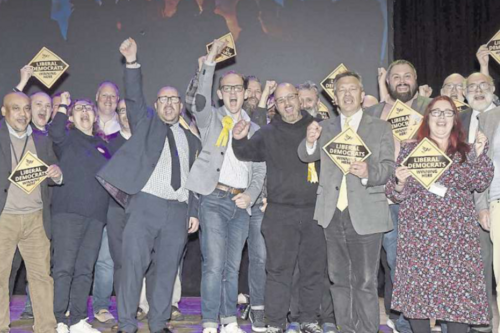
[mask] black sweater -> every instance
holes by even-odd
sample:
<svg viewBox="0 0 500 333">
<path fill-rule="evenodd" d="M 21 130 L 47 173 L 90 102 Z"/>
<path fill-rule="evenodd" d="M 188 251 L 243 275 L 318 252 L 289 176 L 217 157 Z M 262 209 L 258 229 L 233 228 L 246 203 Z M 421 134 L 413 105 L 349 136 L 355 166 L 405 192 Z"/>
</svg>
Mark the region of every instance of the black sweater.
<svg viewBox="0 0 500 333">
<path fill-rule="evenodd" d="M 111 151 L 105 141 L 100 136 L 89 136 L 75 128 L 67 130 L 66 125 L 68 118 L 65 114 L 58 112 L 49 128 L 49 135 L 54 143 L 54 150 L 59 160 L 59 165 L 63 174 L 63 185 L 54 189 L 52 200 L 52 214 L 65 213 L 72 213 L 101 221 L 106 224 L 106 219 L 110 196 L 96 179 L 96 174 L 106 163 L 111 157 Z"/>
<path fill-rule="evenodd" d="M 308 164 L 301 161 L 298 156 L 297 151 L 299 145 L 306 135 L 307 127 L 314 119 L 308 112 L 302 110 L 302 119 L 293 124 L 285 123 L 277 113 L 272 122 L 264 126 L 253 135 L 251 139 L 233 140 L 232 144 L 235 155 L 238 159 L 243 161 L 266 162 L 267 168 L 267 197 L 269 203 L 288 205 L 298 208 L 315 207 L 318 183 L 311 183 L 307 180 L 308 170 Z"/>
</svg>

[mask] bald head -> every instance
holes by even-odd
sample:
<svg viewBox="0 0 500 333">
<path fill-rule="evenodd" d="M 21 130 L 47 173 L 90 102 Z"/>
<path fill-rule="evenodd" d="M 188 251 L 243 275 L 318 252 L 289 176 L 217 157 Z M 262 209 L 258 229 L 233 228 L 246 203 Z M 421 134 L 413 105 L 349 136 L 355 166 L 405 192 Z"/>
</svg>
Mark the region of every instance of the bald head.
<svg viewBox="0 0 500 333">
<path fill-rule="evenodd" d="M 3 101 L 3 105 L 1 109 L 2 114 L 5 118 L 6 122 L 10 125 L 10 127 L 20 134 L 25 133 L 31 119 L 31 114 L 30 101 L 29 97 L 25 94 L 21 92 L 11 92 L 4 97 Z"/>
<path fill-rule="evenodd" d="M 365 109 L 370 107 L 379 103 L 379 102 L 376 97 L 375 97 L 371 95 L 365 95 L 363 99 L 362 106 Z"/>
<path fill-rule="evenodd" d="M 441 91 L 441 95 L 446 96 L 458 100 L 462 102 L 464 101 L 465 78 L 461 74 L 453 73 L 444 80 L 443 85 Z"/>
<path fill-rule="evenodd" d="M 300 107 L 300 103 L 298 98 L 298 94 L 297 90 L 295 86 L 289 83 L 282 83 L 278 85 L 274 94 L 275 102 L 277 111 L 281 116 L 283 120 L 288 123 L 294 123 L 298 121 L 302 118 Z"/>
</svg>

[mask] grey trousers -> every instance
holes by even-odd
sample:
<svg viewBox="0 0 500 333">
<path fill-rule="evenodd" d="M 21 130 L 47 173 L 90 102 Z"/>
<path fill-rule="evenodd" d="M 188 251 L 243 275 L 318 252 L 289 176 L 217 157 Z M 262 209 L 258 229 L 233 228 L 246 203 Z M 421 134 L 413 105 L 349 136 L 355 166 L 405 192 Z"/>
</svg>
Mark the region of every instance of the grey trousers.
<svg viewBox="0 0 500 333">
<path fill-rule="evenodd" d="M 341 212 L 337 209 L 329 226 L 324 229 L 327 247 L 328 271 L 333 284 L 331 288 L 336 322 L 343 333 L 377 333 L 379 326 L 379 307 L 377 289 L 377 281 L 383 233 L 364 235 L 359 235 L 354 229 L 350 218 L 348 208 Z"/>
<path fill-rule="evenodd" d="M 148 317 L 150 332 L 162 331 L 170 317 L 172 294 L 179 263 L 187 240 L 188 204 L 162 199 L 146 193 L 140 192 L 132 197 L 126 209 L 127 220 L 123 234 L 122 257 L 122 272 L 118 288 L 118 301 L 119 329 L 124 332 L 133 333 L 137 331 L 136 313 L 138 308 L 143 279 L 148 268 L 153 261 L 154 267 L 154 275 L 147 284 L 148 301 L 150 306 Z"/>
</svg>

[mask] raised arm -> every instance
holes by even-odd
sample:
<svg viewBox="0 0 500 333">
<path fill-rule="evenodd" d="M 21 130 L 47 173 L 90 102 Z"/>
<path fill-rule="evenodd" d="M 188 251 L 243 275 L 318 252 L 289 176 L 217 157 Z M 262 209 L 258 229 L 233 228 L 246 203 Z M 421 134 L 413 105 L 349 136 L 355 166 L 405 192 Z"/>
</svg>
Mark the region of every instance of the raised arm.
<svg viewBox="0 0 500 333">
<path fill-rule="evenodd" d="M 127 108 L 127 116 L 131 127 L 132 133 L 140 121 L 147 116 L 148 112 L 143 92 L 142 78 L 142 74 L 140 66 L 137 62 L 137 44 L 132 38 L 128 38 L 120 45 L 120 53 L 126 58 L 126 67 L 124 75 L 125 93 L 125 100 Z"/>
<path fill-rule="evenodd" d="M 260 129 L 248 140 L 248 135 L 251 123 L 244 120 L 240 120 L 234 127 L 233 130 L 233 134 L 232 147 L 235 155 L 238 159 L 242 161 L 261 162 L 265 162 L 266 158 L 265 151 L 266 153 L 265 142 Z"/>
<path fill-rule="evenodd" d="M 20 69 L 20 80 L 18 84 L 13 90 L 16 91 L 22 92 L 33 74 L 34 70 L 32 66 L 26 65 Z"/>
<path fill-rule="evenodd" d="M 201 68 L 199 78 L 197 91 L 196 91 L 194 104 L 192 110 L 197 124 L 200 129 L 208 127 L 212 116 L 212 94 L 213 78 L 216 64 L 214 59 L 219 55 L 226 45 L 226 43 L 218 40 L 215 40 L 212 48 L 206 58 Z"/>
<path fill-rule="evenodd" d="M 68 108 L 71 103 L 71 98 L 69 92 L 63 92 L 61 95 L 61 103 L 59 107 L 58 111 L 52 122 L 48 128 L 49 136 L 53 142 L 55 147 L 56 154 L 59 154 L 61 149 L 67 144 L 68 140 L 68 135 L 67 131 L 66 126 L 68 120 L 68 116 L 67 114 Z"/>
</svg>

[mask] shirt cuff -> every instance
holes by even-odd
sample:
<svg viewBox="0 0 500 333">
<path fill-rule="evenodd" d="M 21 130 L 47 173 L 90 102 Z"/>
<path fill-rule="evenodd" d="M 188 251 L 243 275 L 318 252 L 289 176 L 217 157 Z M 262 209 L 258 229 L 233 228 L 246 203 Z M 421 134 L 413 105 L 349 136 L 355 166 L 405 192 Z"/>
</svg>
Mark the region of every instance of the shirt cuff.
<svg viewBox="0 0 500 333">
<path fill-rule="evenodd" d="M 209 62 L 211 61 L 205 60 L 205 62 L 204 63 L 209 66 L 213 66 L 217 63 L 215 61 Z"/>
<path fill-rule="evenodd" d="M 363 178 L 361 179 L 361 183 L 363 186 L 367 186 L 368 180 L 368 178 Z"/>
<path fill-rule="evenodd" d="M 63 182 L 63 175 L 62 173 L 60 179 L 56 181 L 57 180 L 53 180 L 55 184 L 56 183 L 57 185 L 61 185 Z"/>
<path fill-rule="evenodd" d="M 317 141 L 315 141 L 312 148 L 309 148 L 309 147 L 306 142 L 306 148 L 308 155 L 313 155 L 317 147 Z"/>
<path fill-rule="evenodd" d="M 135 64 L 126 64 L 126 68 L 129 69 L 137 69 L 141 67 L 142 66 L 138 63 L 133 63 Z"/>
</svg>

